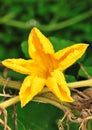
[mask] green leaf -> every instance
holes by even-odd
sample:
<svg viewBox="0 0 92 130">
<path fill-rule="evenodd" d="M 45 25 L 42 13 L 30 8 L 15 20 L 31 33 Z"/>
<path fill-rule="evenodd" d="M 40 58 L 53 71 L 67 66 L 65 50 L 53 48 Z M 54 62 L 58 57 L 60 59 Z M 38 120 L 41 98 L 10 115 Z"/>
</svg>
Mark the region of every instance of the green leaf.
<svg viewBox="0 0 92 130">
<path fill-rule="evenodd" d="M 91 56 L 92 52 L 92 45 L 90 45 L 87 50 L 87 52 L 84 60 L 83 63 L 84 66 L 92 66 L 92 54 Z"/>
<path fill-rule="evenodd" d="M 70 126 L 70 130 L 78 130 L 79 128 L 79 124 L 75 123 L 71 123 Z"/>
<path fill-rule="evenodd" d="M 49 37 L 49 39 L 53 45 L 55 50 L 56 51 L 57 51 L 64 48 L 74 44 L 74 42 L 72 41 L 67 40 L 58 38 L 56 37 Z"/>
<path fill-rule="evenodd" d="M 92 76 L 92 66 L 83 66 L 86 72 L 91 76 Z M 79 70 L 79 75 L 83 77 L 86 77 L 87 79 L 87 77 L 84 72 L 80 69 Z"/>
<path fill-rule="evenodd" d="M 72 76 L 77 77 L 79 68 L 79 65 L 77 64 L 73 64 L 73 65 L 66 69 L 65 72 L 66 75 L 74 75 Z"/>
<path fill-rule="evenodd" d="M 5 54 L 6 50 L 3 45 L 0 44 L 0 60 L 1 60 L 5 59 L 2 57 L 5 57 Z"/>
<path fill-rule="evenodd" d="M 12 79 L 21 80 L 23 80 L 24 79 L 26 75 L 25 74 L 21 74 L 12 70 L 9 69 L 7 75 L 8 77 L 12 77 Z"/>
<path fill-rule="evenodd" d="M 21 45 L 22 50 L 26 58 L 29 58 L 28 49 L 28 42 L 27 41 L 23 41 Z"/>
<path fill-rule="evenodd" d="M 75 77 L 72 75 L 66 75 L 66 81 L 68 82 L 72 82 L 76 81 Z"/>
<path fill-rule="evenodd" d="M 28 129 L 32 130 L 30 129 L 35 130 L 58 130 L 58 129 L 57 125 L 56 120 L 61 117 L 62 119 L 63 113 L 64 112 L 55 107 L 49 104 L 45 104 L 33 102 L 28 103 L 24 108 L 22 108 L 20 107 L 20 103 L 19 102 L 16 106 L 17 110 L 17 116 L 18 130 L 30 130 Z M 12 107 L 9 107 L 8 110 L 9 115 L 8 120 L 8 124 L 13 130 L 14 128 L 14 119 L 12 117 L 13 112 Z"/>
</svg>

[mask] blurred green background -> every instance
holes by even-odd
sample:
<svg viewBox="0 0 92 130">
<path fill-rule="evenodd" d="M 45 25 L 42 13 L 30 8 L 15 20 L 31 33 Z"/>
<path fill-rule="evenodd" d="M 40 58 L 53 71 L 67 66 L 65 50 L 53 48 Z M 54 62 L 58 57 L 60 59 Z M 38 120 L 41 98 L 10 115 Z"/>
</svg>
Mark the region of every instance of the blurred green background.
<svg viewBox="0 0 92 130">
<path fill-rule="evenodd" d="M 91 46 L 92 40 L 92 0 L 71 0 L 73 1 L 67 0 L 14 0 L 0 0 L 0 60 L 2 60 L 8 58 L 17 58 L 21 57 L 24 58 L 28 58 L 28 54 L 26 54 L 25 55 L 27 46 L 25 45 L 25 41 L 27 41 L 30 30 L 35 26 L 39 28 L 53 43 L 56 51 L 63 47 L 67 45 L 68 46 L 73 43 L 89 43 Z M 63 116 L 63 112 L 53 106 L 45 104 L 40 104 L 31 102 L 24 108 L 20 108 L 20 104 L 17 104 L 17 112 L 18 130 L 58 130 L 57 123 L 58 119 L 62 117 Z M 14 123 L 12 119 L 12 116 L 13 110 L 11 106 L 10 108 L 8 108 L 9 117 L 8 122 L 12 129 L 14 129 Z M 88 50 L 87 54 L 88 60 L 85 59 L 83 63 L 90 66 L 92 70 L 92 64 L 91 60 L 92 58 L 90 55 L 92 47 Z M 14 72 L 10 71 L 8 75 L 9 76 L 13 79 L 24 79 L 21 75 Z M 78 125 L 76 124 L 71 125 L 70 123 L 71 130 L 76 129 L 74 130 L 78 130 Z M 75 71 L 72 71 L 72 75 L 76 75 L 78 70 L 78 66 L 74 65 Z M 67 80 L 70 81 L 75 80 L 74 78 L 67 77 Z M 67 71 L 66 70 L 67 76 L 69 73 L 69 76 L 72 69 Z M 79 72 L 80 75 L 85 77 L 82 72 Z M 62 42 L 62 47 L 58 44 Z M 3 129 L 2 126 L 0 129 Z M 66 126 L 65 129 L 67 130 Z"/>
<path fill-rule="evenodd" d="M 92 19 L 92 0 L 76 0 L 72 1 L 68 0 L 19 0 L 21 1 L 15 0 L 0 0 L 0 58 L 1 60 L 10 57 L 18 57 L 23 56 L 20 46 L 23 41 L 27 39 L 30 31 L 32 27 L 36 26 L 47 36 L 53 36 L 64 39 L 69 40 L 71 40 L 75 42 L 82 42 L 91 43 L 92 39 L 92 25 L 91 27 Z M 8 50 L 8 55 L 7 53 Z"/>
</svg>

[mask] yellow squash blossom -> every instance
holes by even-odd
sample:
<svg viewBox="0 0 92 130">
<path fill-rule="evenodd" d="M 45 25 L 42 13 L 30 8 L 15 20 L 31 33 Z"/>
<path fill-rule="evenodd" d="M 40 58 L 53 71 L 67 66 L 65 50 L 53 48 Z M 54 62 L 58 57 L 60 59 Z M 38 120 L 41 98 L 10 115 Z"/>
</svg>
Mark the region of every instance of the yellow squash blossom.
<svg viewBox="0 0 92 130">
<path fill-rule="evenodd" d="M 18 59 L 7 59 L 3 61 L 2 60 L 2 64 L 11 69 L 12 69 L 17 72 L 24 74 L 28 74 L 28 75 L 24 80 L 20 89 L 19 95 L 20 97 L 21 102 L 21 106 L 25 106 L 30 100 L 42 90 L 45 85 L 62 101 L 69 102 L 73 102 L 73 100 L 70 94 L 70 91 L 65 80 L 64 74 L 62 72 L 67 68 L 72 65 L 75 61 L 81 57 L 85 51 L 88 45 L 86 44 L 81 44 L 83 43 L 73 45 L 64 49 L 60 50 L 59 51 L 55 53 L 52 45 L 48 39 L 36 28 L 34 27 L 31 32 L 28 39 L 28 48 L 29 54 L 32 59 L 26 60 L 20 58 Z"/>
</svg>

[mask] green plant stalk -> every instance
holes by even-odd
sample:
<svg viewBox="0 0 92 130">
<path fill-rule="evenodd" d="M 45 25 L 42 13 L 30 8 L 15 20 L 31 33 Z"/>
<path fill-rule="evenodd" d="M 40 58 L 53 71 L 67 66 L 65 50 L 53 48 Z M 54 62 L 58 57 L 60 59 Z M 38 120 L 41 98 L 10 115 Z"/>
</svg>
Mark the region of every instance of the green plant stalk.
<svg viewBox="0 0 92 130">
<path fill-rule="evenodd" d="M 53 97 L 53 100 L 49 95 L 50 98 L 47 97 L 49 96 L 41 96 L 41 93 L 43 95 L 45 93 L 50 92 L 48 88 L 46 87 L 42 90 L 43 91 L 39 93 L 40 95 L 35 96 L 33 99 L 33 101 L 43 102 L 52 104 L 52 105 L 56 106 L 61 109 L 64 110 L 66 110 L 66 105 L 62 104 L 57 99 Z M 68 82 L 68 87 L 72 89 L 74 88 L 85 87 L 90 87 L 88 86 L 92 87 L 92 79 L 87 79 L 89 80 L 80 81 L 69 83 Z M 8 87 L 16 89 L 20 89 L 21 85 L 21 82 L 17 81 L 15 81 L 9 80 L 9 82 L 6 84 L 7 83 L 6 82 L 7 80 L 1 77 L 0 78 L 0 85 L 2 86 L 6 85 L 6 87 Z M 20 101 L 20 100 L 19 96 L 15 96 L 17 97 L 10 98 L 10 99 L 5 101 L 1 103 L 0 102 L 0 106 L 5 108 L 14 104 Z"/>
<path fill-rule="evenodd" d="M 90 87 L 92 87 L 92 79 L 88 79 L 88 80 L 79 81 L 70 83 L 68 83 L 68 87 L 72 89 L 75 88 Z"/>
<path fill-rule="evenodd" d="M 75 88 L 88 87 L 92 87 L 92 79 L 88 79 L 88 80 L 77 81 L 75 82 L 67 83 L 68 87 L 72 89 Z M 6 84 L 6 87 L 13 88 L 14 89 L 18 89 L 19 90 L 22 84 L 22 82 L 18 81 L 9 80 L 8 82 L 7 81 L 7 79 L 0 77 L 0 85 L 3 86 L 5 85 Z M 46 89 L 45 87 L 42 92 L 47 91 L 48 91 L 47 87 Z M 7 85 L 6 83 L 7 82 Z"/>
<path fill-rule="evenodd" d="M 9 19 L 6 17 L 4 17 L 0 18 L 0 24 L 4 24 L 10 26 L 24 29 L 28 29 L 34 27 L 35 26 L 44 31 L 54 31 L 68 27 L 74 24 L 84 20 L 87 19 L 87 18 L 92 16 L 92 10 L 90 10 L 86 12 L 77 16 L 75 16 L 75 17 L 62 22 L 57 23 L 53 23 L 52 25 L 52 23 L 47 25 L 43 25 L 39 23 L 35 20 L 35 24 L 34 26 L 34 22 L 31 21 L 31 20 L 28 22 L 23 22 L 15 20 L 13 20 L 9 18 Z"/>
<path fill-rule="evenodd" d="M 20 89 L 21 86 L 21 82 L 20 81 L 14 81 L 9 79 L 8 82 L 7 82 L 7 79 L 3 78 L 0 76 L 0 85 L 3 86 L 6 84 L 6 87 L 14 88 L 14 89 Z M 7 82 L 7 83 L 6 82 Z"/>
<path fill-rule="evenodd" d="M 58 100 L 57 101 L 55 96 L 52 100 L 51 98 L 38 95 L 39 96 L 35 96 L 32 101 L 39 102 L 52 104 L 53 105 L 64 111 L 68 110 L 66 109 L 68 108 L 64 105 L 63 104 L 63 103 Z M 20 101 L 20 97 L 19 96 L 15 96 L 15 97 L 9 99 L 1 103 L 0 102 L 0 107 L 5 108 L 6 108 Z"/>
<path fill-rule="evenodd" d="M 65 21 L 59 23 L 55 23 L 47 25 L 39 25 L 39 28 L 44 31 L 54 31 L 65 28 L 77 23 L 86 19 L 91 16 L 92 16 L 92 10 L 91 10 L 87 12 L 74 17 L 74 18 L 69 19 Z"/>
<path fill-rule="evenodd" d="M 20 101 L 20 100 L 19 96 L 17 96 L 12 98 L 11 98 L 1 103 L 0 102 L 0 107 L 6 108 Z"/>
<path fill-rule="evenodd" d="M 62 103 L 61 101 L 55 99 L 57 99 L 55 96 L 54 99 L 52 99 L 49 97 L 47 97 L 38 95 L 34 97 L 32 101 L 46 103 L 48 103 L 55 106 L 60 109 L 64 111 L 67 111 L 67 109 L 70 109 L 66 107 L 70 105 L 67 105 L 67 106 Z M 68 104 L 68 103 L 67 102 L 67 104 Z"/>
</svg>

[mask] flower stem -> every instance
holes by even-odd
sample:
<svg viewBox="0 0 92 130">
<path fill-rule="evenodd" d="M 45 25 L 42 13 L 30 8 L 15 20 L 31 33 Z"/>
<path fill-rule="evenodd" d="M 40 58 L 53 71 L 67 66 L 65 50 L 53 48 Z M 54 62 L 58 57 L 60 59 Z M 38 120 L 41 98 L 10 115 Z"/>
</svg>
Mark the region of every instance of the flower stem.
<svg viewBox="0 0 92 130">
<path fill-rule="evenodd" d="M 43 96 L 39 95 L 41 96 L 37 95 L 39 96 L 35 96 L 32 101 L 39 102 L 52 104 L 53 105 L 64 111 L 68 109 L 67 108 L 64 104 L 63 106 L 63 103 L 57 100 L 55 99 L 57 98 L 53 98 L 56 100 L 54 100 L 48 97 Z M 15 104 L 20 101 L 20 97 L 18 96 L 11 98 L 1 103 L 0 102 L 0 107 L 5 108 L 6 108 L 14 104 Z"/>
<path fill-rule="evenodd" d="M 45 94 L 49 92 L 50 92 L 48 88 L 46 87 L 39 93 L 40 95 L 35 96 L 33 100 L 34 101 L 42 102 L 47 103 L 49 103 L 53 105 L 58 107 L 59 109 L 66 110 L 66 108 L 67 108 L 65 104 L 63 104 L 57 100 L 52 95 L 52 99 L 51 96 L 47 96 L 43 94 Z M 69 83 L 68 82 L 68 87 L 72 89 L 74 88 L 87 87 L 92 87 L 92 79 L 87 79 L 89 80 L 80 81 Z M 20 101 L 20 100 L 19 96 L 18 96 L 11 98 L 1 103 L 0 102 L 0 106 L 5 108 L 10 106 Z M 21 86 L 21 82 L 17 81 L 15 81 L 9 80 L 9 81 L 6 85 L 6 87 L 14 88 L 15 89 L 19 89 Z M 0 78 L 0 85 L 2 86 L 6 83 L 6 79 L 5 79 L 1 77 Z M 68 103 L 67 105 L 69 105 Z"/>
<path fill-rule="evenodd" d="M 76 88 L 87 87 L 92 87 L 92 79 L 88 79 L 88 80 L 79 81 L 70 83 L 68 83 L 68 87 L 72 89 L 72 88 Z"/>
<path fill-rule="evenodd" d="M 72 88 L 76 88 L 87 87 L 92 87 L 92 79 L 88 79 L 88 80 L 79 81 L 68 83 L 68 87 L 72 89 Z M 14 89 L 18 89 L 19 90 L 21 86 L 22 83 L 19 81 L 17 81 L 9 80 L 6 85 L 6 87 L 9 87 Z M 6 81 L 7 80 L 1 77 L 0 78 L 0 85 L 3 86 L 5 85 Z M 49 91 L 48 88 L 45 87 L 42 92 L 42 93 L 48 91 Z"/>
<path fill-rule="evenodd" d="M 7 80 L 8 79 L 2 78 L 0 75 L 0 85 L 3 86 L 6 84 L 6 86 L 14 89 L 19 89 L 21 86 L 21 82 L 19 81 L 14 81 L 9 79 L 8 83 Z M 6 83 L 7 81 L 7 85 Z"/>
<path fill-rule="evenodd" d="M 64 111 L 67 110 L 67 107 L 66 107 L 61 103 L 51 99 L 50 100 L 48 96 L 48 98 L 43 96 L 37 96 L 33 98 L 33 101 L 45 103 L 48 103 L 55 106 Z"/>
<path fill-rule="evenodd" d="M 89 11 L 74 17 L 74 18 L 69 19 L 63 22 L 57 23 L 46 25 L 39 25 L 39 27 L 42 31 L 42 29 L 45 31 L 54 31 L 68 27 L 83 20 L 91 16 L 92 16 L 92 10 L 89 10 Z"/>
<path fill-rule="evenodd" d="M 19 96 L 15 96 L 17 97 L 10 98 L 10 99 L 5 101 L 1 103 L 0 102 L 0 107 L 2 107 L 6 108 L 20 101 L 20 100 Z"/>
<path fill-rule="evenodd" d="M 11 17 L 4 17 L 4 15 L 1 19 L 0 17 L 0 24 L 4 24 L 10 26 L 24 29 L 28 29 L 34 26 L 38 27 L 39 28 L 44 31 L 54 31 L 68 27 L 74 24 L 84 20 L 84 19 L 88 19 L 87 18 L 92 16 L 92 10 L 90 10 L 86 12 L 77 16 L 75 16 L 75 17 L 62 22 L 56 23 L 56 22 L 52 24 L 52 23 L 47 24 L 49 25 L 43 25 L 39 23 L 35 20 L 34 21 L 34 22 L 31 20 L 27 22 L 16 21 L 16 20 L 11 19 Z M 5 15 L 8 16 L 8 15 L 9 14 Z M 34 24 L 35 22 L 35 25 Z"/>
</svg>

